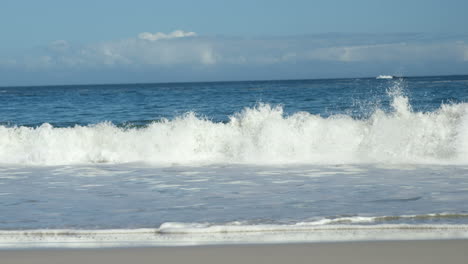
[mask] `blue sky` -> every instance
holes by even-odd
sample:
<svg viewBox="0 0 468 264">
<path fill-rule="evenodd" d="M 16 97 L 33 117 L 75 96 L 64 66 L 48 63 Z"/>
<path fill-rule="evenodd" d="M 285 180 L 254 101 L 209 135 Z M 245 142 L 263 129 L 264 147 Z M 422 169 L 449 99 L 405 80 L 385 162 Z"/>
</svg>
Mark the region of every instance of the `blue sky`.
<svg viewBox="0 0 468 264">
<path fill-rule="evenodd" d="M 57 0 L 2 0 L 0 12 L 0 86 L 13 85 L 95 83 L 193 81 L 357 77 L 384 74 L 422 75 L 445 74 L 468 74 L 468 1 L 457 0 L 435 1 L 398 1 L 359 0 L 351 1 L 256 0 L 218 1 L 209 0 L 187 1 L 161 1 L 83 0 L 79 1 Z"/>
</svg>

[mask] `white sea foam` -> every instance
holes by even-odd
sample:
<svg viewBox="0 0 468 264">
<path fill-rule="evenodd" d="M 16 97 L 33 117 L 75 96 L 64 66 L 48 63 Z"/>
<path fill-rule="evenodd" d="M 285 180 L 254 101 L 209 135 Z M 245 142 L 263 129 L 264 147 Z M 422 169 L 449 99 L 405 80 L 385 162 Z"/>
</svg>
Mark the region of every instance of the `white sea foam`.
<svg viewBox="0 0 468 264">
<path fill-rule="evenodd" d="M 221 224 L 207 223 L 189 223 L 169 222 L 161 224 L 159 228 L 121 229 L 87 230 L 65 229 L 6 230 L 0 230 L 0 248 L 60 247 L 88 247 L 153 246 L 218 244 L 247 243 L 275 243 L 308 242 L 352 241 L 371 240 L 440 239 L 468 239 L 468 225 L 458 224 L 392 224 L 391 222 L 397 220 L 452 218 L 467 218 L 467 214 L 457 214 L 443 213 L 438 214 L 391 216 L 380 216 L 374 217 L 356 216 L 318 219 L 314 221 L 285 224 L 251 224 L 239 221 Z"/>
<path fill-rule="evenodd" d="M 62 247 L 96 247 L 161 246 L 203 245 L 210 244 L 261 243 L 321 242 L 344 241 L 425 239 L 468 239 L 468 225 L 415 225 L 397 224 L 375 225 L 327 225 L 308 223 L 301 223 L 289 225 L 244 225 L 240 223 L 232 223 L 224 225 L 214 225 L 194 223 L 164 223 L 160 228 L 99 230 L 78 230 L 62 229 L 22 230 L 0 231 L 0 248 Z"/>
<path fill-rule="evenodd" d="M 171 120 L 155 122 L 143 128 L 120 128 L 108 123 L 101 123 L 94 125 L 57 128 L 45 123 L 37 128 L 0 126 L 0 159 L 2 163 L 40 165 L 63 165 L 68 164 L 145 162 L 159 164 L 204 164 L 227 163 L 264 164 L 282 164 L 295 163 L 314 164 L 405 163 L 468 164 L 468 104 L 464 103 L 443 105 L 436 111 L 423 113 L 413 111 L 406 96 L 394 93 L 392 105 L 393 111 L 388 112 L 378 109 L 367 119 L 357 119 L 344 115 L 325 117 L 304 112 L 285 115 L 281 106 L 260 105 L 253 108 L 247 108 L 235 115 L 226 123 L 216 123 L 189 113 Z"/>
</svg>

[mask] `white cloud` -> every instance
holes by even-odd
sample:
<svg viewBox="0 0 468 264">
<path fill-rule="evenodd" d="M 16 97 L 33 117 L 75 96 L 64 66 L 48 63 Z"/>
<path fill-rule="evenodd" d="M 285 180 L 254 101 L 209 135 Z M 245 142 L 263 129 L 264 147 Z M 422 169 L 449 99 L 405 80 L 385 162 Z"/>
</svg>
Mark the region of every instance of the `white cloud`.
<svg viewBox="0 0 468 264">
<path fill-rule="evenodd" d="M 164 67 L 168 69 L 176 65 L 191 68 L 202 66 L 206 68 L 229 66 L 243 67 L 247 66 L 261 68 L 277 65 L 287 65 L 288 70 L 294 63 L 312 63 L 316 65 L 329 62 L 364 63 L 371 65 L 378 65 L 383 62 L 393 64 L 397 67 L 414 62 L 421 63 L 441 61 L 457 63 L 468 61 L 468 47 L 465 43 L 468 38 L 454 39 L 420 38 L 419 35 L 414 36 L 400 35 L 360 35 L 338 34 L 314 35 L 304 36 L 243 38 L 239 37 L 208 37 L 186 38 L 197 35 L 196 33 L 177 30 L 171 33 L 142 33 L 137 37 L 127 39 L 110 41 L 79 46 L 64 40 L 54 41 L 39 53 L 26 55 L 22 57 L 4 58 L 2 65 L 9 68 L 11 64 L 4 61 L 13 61 L 16 68 L 50 69 L 54 67 L 61 69 L 90 69 L 95 70 L 113 68 L 127 69 L 131 67 L 135 71 L 151 69 L 155 67 Z M 175 41 L 159 41 L 171 39 Z"/>
<path fill-rule="evenodd" d="M 212 65 L 217 63 L 217 55 L 209 43 L 203 42 L 160 42 L 144 41 L 136 39 L 131 39 L 122 41 L 102 43 L 98 48 L 92 47 L 89 49 L 98 63 L 104 59 L 111 62 L 107 65 L 115 65 L 122 64 L 139 66 L 150 65 L 170 66 L 173 65 L 195 65 L 199 64 L 206 65 Z"/>
<path fill-rule="evenodd" d="M 241 37 L 207 36 L 192 37 L 195 33 L 177 31 L 167 34 L 148 34 L 126 39 L 112 40 L 82 45 L 64 40 L 55 41 L 46 46 L 12 54 L 5 54 L 0 57 L 0 76 L 4 83 L 37 83 L 39 79 L 49 83 L 61 83 L 124 82 L 234 80 L 280 78 L 322 78 L 364 76 L 370 76 L 398 71 L 402 75 L 465 74 L 468 66 L 468 35 L 444 36 L 433 36 L 422 34 L 327 34 L 300 36 L 268 37 Z"/>
<path fill-rule="evenodd" d="M 139 39 L 151 41 L 156 41 L 161 40 L 178 38 L 191 37 L 197 36 L 198 35 L 194 32 L 186 32 L 182 30 L 176 30 L 172 32 L 167 34 L 160 32 L 154 33 L 144 32 L 139 34 L 138 37 Z"/>
</svg>

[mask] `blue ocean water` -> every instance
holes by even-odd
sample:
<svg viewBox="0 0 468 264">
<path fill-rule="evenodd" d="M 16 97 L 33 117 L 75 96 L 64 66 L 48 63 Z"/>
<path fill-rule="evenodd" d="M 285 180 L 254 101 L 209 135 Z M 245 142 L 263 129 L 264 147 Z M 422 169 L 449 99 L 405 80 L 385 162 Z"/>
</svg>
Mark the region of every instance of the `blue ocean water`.
<svg viewBox="0 0 468 264">
<path fill-rule="evenodd" d="M 233 82 L 99 85 L 30 87 L 0 87 L 0 247 L 19 247 L 70 243 L 74 245 L 183 244 L 238 242 L 310 241 L 378 239 L 425 238 L 468 237 L 468 76 L 444 76 L 383 79 L 368 78 L 352 79 Z"/>
<path fill-rule="evenodd" d="M 1 123 L 6 126 L 39 126 L 45 122 L 57 127 L 65 127 L 94 124 L 107 121 L 119 126 L 131 125 L 138 126 L 165 119 L 173 119 L 188 112 L 192 112 L 215 122 L 229 122 L 229 117 L 248 107 L 254 107 L 260 103 L 283 106 L 285 114 L 291 114 L 302 111 L 326 117 L 338 114 L 343 114 L 358 118 L 367 118 L 377 107 L 389 111 L 392 97 L 387 96 L 387 91 L 395 86 L 401 86 L 414 111 L 434 111 L 443 104 L 464 102 L 468 99 L 467 76 L 450 76 L 446 77 L 418 77 L 388 80 L 381 80 L 372 78 L 356 79 L 270 81 L 147 84 L 133 84 L 66 86 L 8 87 L 0 87 L 0 101 Z"/>
</svg>

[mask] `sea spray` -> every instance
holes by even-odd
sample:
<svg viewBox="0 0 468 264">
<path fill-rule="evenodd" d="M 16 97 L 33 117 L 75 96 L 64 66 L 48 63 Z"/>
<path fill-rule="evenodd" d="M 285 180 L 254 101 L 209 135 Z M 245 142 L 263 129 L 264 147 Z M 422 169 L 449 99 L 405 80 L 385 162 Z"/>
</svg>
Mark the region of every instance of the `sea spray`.
<svg viewBox="0 0 468 264">
<path fill-rule="evenodd" d="M 324 117 L 306 112 L 298 112 L 288 115 L 283 112 L 283 107 L 261 104 L 244 110 L 230 117 L 228 122 L 214 122 L 190 112 L 170 120 L 165 119 L 141 128 L 126 128 L 118 127 L 108 122 L 85 126 L 64 127 L 60 128 L 45 123 L 37 127 L 14 127 L 0 126 L 0 159 L 2 163 L 15 164 L 54 165 L 93 163 L 112 163 L 143 162 L 159 164 L 190 164 L 231 163 L 262 164 L 283 164 L 296 163 L 309 164 L 380 163 L 384 162 L 399 163 L 419 163 L 464 164 L 468 163 L 468 155 L 466 150 L 468 145 L 468 103 L 442 104 L 439 109 L 431 112 L 414 112 L 407 97 L 402 93 L 401 85 L 398 84 L 387 92 L 391 99 L 391 111 L 376 108 L 369 118 L 359 119 L 346 115 L 335 115 Z"/>
</svg>

